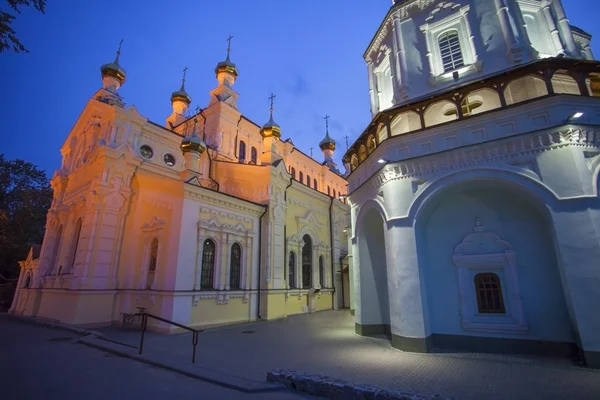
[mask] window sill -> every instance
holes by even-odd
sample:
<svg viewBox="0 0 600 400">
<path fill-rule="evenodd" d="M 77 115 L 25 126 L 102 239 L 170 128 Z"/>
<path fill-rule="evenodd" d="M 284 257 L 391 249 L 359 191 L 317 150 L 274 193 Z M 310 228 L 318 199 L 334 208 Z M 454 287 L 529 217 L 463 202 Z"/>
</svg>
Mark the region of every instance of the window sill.
<svg viewBox="0 0 600 400">
<path fill-rule="evenodd" d="M 464 329 L 470 331 L 474 331 L 496 333 L 526 333 L 528 330 L 528 325 L 524 324 L 519 324 L 518 321 L 509 315 L 487 315 L 479 314 L 467 319 L 463 319 L 461 322 Z"/>
<path fill-rule="evenodd" d="M 454 81 L 454 73 L 458 72 L 459 76 L 459 80 L 463 77 L 482 71 L 483 67 L 483 61 L 479 61 L 477 62 L 451 71 L 445 72 L 439 75 L 430 77 L 429 82 L 431 86 L 435 86 L 441 84 Z"/>
</svg>

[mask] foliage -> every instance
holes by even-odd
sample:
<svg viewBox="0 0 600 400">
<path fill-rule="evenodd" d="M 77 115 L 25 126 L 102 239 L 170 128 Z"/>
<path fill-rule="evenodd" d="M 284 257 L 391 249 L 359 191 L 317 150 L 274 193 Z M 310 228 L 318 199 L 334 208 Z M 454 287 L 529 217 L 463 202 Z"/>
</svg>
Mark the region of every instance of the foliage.
<svg viewBox="0 0 600 400">
<path fill-rule="evenodd" d="M 0 9 L 0 53 L 12 50 L 16 53 L 23 52 L 29 52 L 19 40 L 16 36 L 16 32 L 11 26 L 16 17 L 15 15 Z M 19 9 L 20 6 L 27 7 L 32 7 L 36 10 L 42 13 L 45 13 L 46 0 L 6 0 L 11 10 L 19 14 L 22 12 Z"/>
<path fill-rule="evenodd" d="M 18 268 L 17 261 L 25 259 L 32 244 L 41 244 L 43 239 L 47 211 L 51 205 L 52 197 L 52 191 L 44 171 L 40 170 L 33 164 L 20 159 L 6 160 L 3 154 L 0 154 L 0 273 L 7 277 L 14 277 L 18 275 Z"/>
</svg>

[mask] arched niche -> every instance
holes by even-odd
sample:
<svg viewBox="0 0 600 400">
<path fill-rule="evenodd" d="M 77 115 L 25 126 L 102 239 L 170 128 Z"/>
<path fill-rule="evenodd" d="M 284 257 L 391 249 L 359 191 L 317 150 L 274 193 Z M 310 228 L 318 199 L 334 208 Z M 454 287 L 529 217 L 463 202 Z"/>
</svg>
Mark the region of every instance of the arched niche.
<svg viewBox="0 0 600 400">
<path fill-rule="evenodd" d="M 527 76 L 511 81 L 504 90 L 504 93 L 507 105 L 515 104 L 532 99 L 548 95 L 546 84 L 543 79 L 537 76 L 527 75 Z"/>
<path fill-rule="evenodd" d="M 463 100 L 461 105 L 463 116 L 471 116 L 502 107 L 501 106 L 501 101 L 498 93 L 492 89 L 484 88 L 469 93 Z"/>
<path fill-rule="evenodd" d="M 554 93 L 559 94 L 563 94 L 582 95 L 577 82 L 574 78 L 562 71 L 554 73 L 551 81 Z"/>
<path fill-rule="evenodd" d="M 376 141 L 374 136 L 372 135 L 370 135 L 367 139 L 367 153 L 370 154 L 375 150 L 376 146 Z"/>
<path fill-rule="evenodd" d="M 424 117 L 426 127 L 434 126 L 440 124 L 454 120 L 458 119 L 458 112 L 455 104 L 448 100 L 443 100 L 438 102 L 437 102 L 430 105 L 425 112 Z"/>
<path fill-rule="evenodd" d="M 379 124 L 377 132 L 377 139 L 378 143 L 380 143 L 387 139 L 389 135 L 388 136 L 388 131 L 386 125 L 382 124 Z"/>
<path fill-rule="evenodd" d="M 398 114 L 394 117 L 391 123 L 391 136 L 395 136 L 417 130 L 422 129 L 421 120 L 419 116 L 420 115 L 413 111 L 409 111 Z"/>
<path fill-rule="evenodd" d="M 367 157 L 367 150 L 365 145 L 361 145 L 359 149 L 359 161 L 362 163 Z"/>
</svg>

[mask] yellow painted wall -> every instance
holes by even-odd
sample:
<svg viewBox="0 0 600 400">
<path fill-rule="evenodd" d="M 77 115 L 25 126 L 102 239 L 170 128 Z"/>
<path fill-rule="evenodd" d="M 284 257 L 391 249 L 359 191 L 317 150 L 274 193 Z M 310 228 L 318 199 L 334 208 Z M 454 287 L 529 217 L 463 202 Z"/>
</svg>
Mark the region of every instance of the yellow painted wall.
<svg viewBox="0 0 600 400">
<path fill-rule="evenodd" d="M 227 304 L 217 304 L 217 299 L 200 299 L 197 305 L 192 307 L 191 327 L 199 327 L 211 325 L 227 324 L 228 323 L 250 321 L 249 312 L 250 303 L 244 303 L 242 298 L 230 298 Z"/>
<path fill-rule="evenodd" d="M 285 293 L 269 293 L 268 296 L 262 297 L 267 299 L 266 302 L 266 315 L 263 315 L 263 318 L 269 320 L 286 317 L 286 312 Z"/>
<path fill-rule="evenodd" d="M 96 326 L 109 325 L 112 320 L 112 314 L 114 294 L 110 292 L 106 293 L 92 293 L 92 294 L 77 292 L 45 290 L 42 296 L 42 300 L 39 309 L 38 316 L 59 321 L 70 324 L 77 325 Z"/>
<path fill-rule="evenodd" d="M 304 294 L 302 297 L 297 296 L 299 295 L 289 294 L 285 304 L 286 310 L 287 315 L 291 315 L 305 313 L 305 309 L 308 305 L 307 300 L 308 302 L 308 296 Z"/>
<path fill-rule="evenodd" d="M 331 309 L 332 307 L 332 302 L 331 293 L 323 293 L 316 296 L 315 297 L 314 302 L 315 311 L 319 311 Z"/>
</svg>

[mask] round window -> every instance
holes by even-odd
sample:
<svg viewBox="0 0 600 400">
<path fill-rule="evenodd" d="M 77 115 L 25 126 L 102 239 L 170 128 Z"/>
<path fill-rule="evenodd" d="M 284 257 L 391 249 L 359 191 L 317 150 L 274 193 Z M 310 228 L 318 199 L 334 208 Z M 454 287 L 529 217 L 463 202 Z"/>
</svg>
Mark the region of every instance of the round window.
<svg viewBox="0 0 600 400">
<path fill-rule="evenodd" d="M 164 157 L 164 162 L 167 166 L 172 167 L 174 166 L 176 162 L 175 157 L 171 154 L 165 154 Z"/>
<path fill-rule="evenodd" d="M 140 147 L 140 153 L 144 158 L 149 159 L 153 157 L 153 151 L 151 147 L 147 145 L 144 145 Z"/>
</svg>

